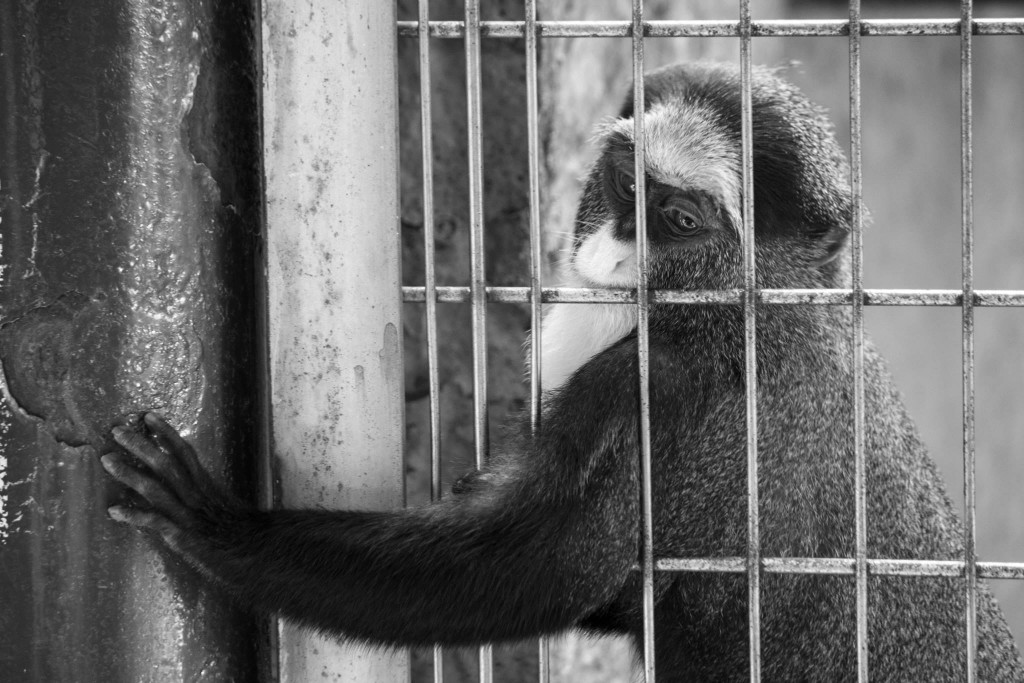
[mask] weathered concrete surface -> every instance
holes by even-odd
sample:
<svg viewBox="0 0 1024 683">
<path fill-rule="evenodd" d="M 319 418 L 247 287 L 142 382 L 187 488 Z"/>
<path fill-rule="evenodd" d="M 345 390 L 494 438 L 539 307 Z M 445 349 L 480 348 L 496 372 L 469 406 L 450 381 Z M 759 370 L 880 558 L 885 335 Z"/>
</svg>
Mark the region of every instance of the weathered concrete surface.
<svg viewBox="0 0 1024 683">
<path fill-rule="evenodd" d="M 402 440 L 404 431 L 400 285 L 394 6 L 374 0 L 340 3 L 333 0 L 263 3 L 264 155 L 266 209 L 266 280 L 270 405 L 273 463 L 282 507 L 393 509 L 403 504 Z M 280 624 L 280 681 L 290 683 L 324 680 L 357 683 L 408 680 L 408 657 L 406 651 L 346 644 L 282 620 Z"/>
<path fill-rule="evenodd" d="M 112 423 L 142 409 L 160 409 L 196 443 L 214 472 L 241 491 L 250 490 L 255 384 L 253 268 L 259 209 L 251 5 L 244 1 L 217 3 L 189 0 L 142 3 L 118 1 L 40 3 L 26 0 L 0 3 L 0 348 L 5 396 L 0 411 L 0 669 L 6 681 L 134 681 L 250 679 L 256 672 L 257 623 L 199 585 L 191 572 L 159 552 L 149 540 L 106 519 L 105 507 L 125 494 L 111 486 L 97 460 Z"/>
</svg>

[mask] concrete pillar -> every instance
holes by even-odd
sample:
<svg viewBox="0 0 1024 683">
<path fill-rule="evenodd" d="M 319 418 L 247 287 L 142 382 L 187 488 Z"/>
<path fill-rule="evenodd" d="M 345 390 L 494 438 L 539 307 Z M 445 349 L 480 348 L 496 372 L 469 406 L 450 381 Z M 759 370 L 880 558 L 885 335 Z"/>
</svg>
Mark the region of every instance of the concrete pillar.
<svg viewBox="0 0 1024 683">
<path fill-rule="evenodd" d="M 403 500 L 404 383 L 402 358 L 398 184 L 396 35 L 395 8 L 389 1 L 268 0 L 263 3 L 263 113 L 267 259 L 267 287 L 272 463 L 282 506 L 375 509 L 401 507 Z M 387 682 L 408 680 L 408 657 L 404 651 L 375 651 L 362 646 L 345 646 L 283 622 L 280 626 L 280 679 L 292 683 L 318 680 Z"/>
</svg>

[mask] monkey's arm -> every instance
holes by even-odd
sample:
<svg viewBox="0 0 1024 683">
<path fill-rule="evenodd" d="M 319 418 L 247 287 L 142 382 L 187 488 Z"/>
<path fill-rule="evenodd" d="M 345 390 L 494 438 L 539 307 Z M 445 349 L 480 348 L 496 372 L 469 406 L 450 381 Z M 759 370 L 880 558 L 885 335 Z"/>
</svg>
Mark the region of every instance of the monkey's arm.
<svg viewBox="0 0 1024 683">
<path fill-rule="evenodd" d="M 637 556 L 637 517 L 635 421 L 598 416 L 552 416 L 562 430 L 554 439 L 524 440 L 524 450 L 502 460 L 474 490 L 422 508 L 390 512 L 286 510 L 259 511 L 241 504 L 219 489 L 202 470 L 192 448 L 162 419 L 149 413 L 144 420 L 148 433 L 120 428 L 115 439 L 146 466 L 139 469 L 125 453 L 106 454 L 102 463 L 113 476 L 146 498 L 146 507 L 113 507 L 111 517 L 158 533 L 171 549 L 226 587 L 243 602 L 349 638 L 397 644 L 467 644 L 520 638 L 567 628 L 617 596 Z"/>
</svg>

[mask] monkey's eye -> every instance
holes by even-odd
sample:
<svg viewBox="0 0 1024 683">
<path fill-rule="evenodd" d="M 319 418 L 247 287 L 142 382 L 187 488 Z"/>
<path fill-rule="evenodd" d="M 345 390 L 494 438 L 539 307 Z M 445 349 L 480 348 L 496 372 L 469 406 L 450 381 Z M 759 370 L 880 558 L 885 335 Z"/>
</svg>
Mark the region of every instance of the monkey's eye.
<svg viewBox="0 0 1024 683">
<path fill-rule="evenodd" d="M 661 211 L 676 236 L 685 237 L 694 235 L 704 227 L 705 220 L 698 206 L 691 201 L 674 199 L 662 206 Z"/>
<path fill-rule="evenodd" d="M 632 205 L 635 194 L 635 179 L 632 174 L 626 173 L 613 164 L 610 164 L 605 174 L 605 179 L 606 193 L 611 200 L 622 205 Z"/>
</svg>

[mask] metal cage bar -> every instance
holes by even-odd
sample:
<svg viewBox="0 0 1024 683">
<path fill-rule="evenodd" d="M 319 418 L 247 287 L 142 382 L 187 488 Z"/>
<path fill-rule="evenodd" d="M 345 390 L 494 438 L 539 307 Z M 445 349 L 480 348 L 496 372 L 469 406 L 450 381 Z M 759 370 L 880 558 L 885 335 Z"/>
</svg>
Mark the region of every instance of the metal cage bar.
<svg viewBox="0 0 1024 683">
<path fill-rule="evenodd" d="M 436 275 L 433 168 L 432 107 L 430 47 L 429 42 L 429 0 L 418 0 L 418 9 L 421 118 L 423 203 L 425 302 L 425 322 L 427 342 L 428 397 L 429 405 L 431 482 L 430 495 L 432 501 L 440 500 L 442 493 L 442 472 L 440 446 L 440 392 L 438 362 Z M 443 648 L 436 644 L 432 651 L 434 683 L 443 683 Z"/>
<path fill-rule="evenodd" d="M 961 79 L 961 162 L 962 240 L 962 298 L 963 433 L 964 505 L 965 509 L 964 538 L 966 604 L 965 609 L 967 682 L 972 683 L 976 680 L 977 632 L 977 599 L 975 466 L 974 315 L 973 276 L 973 190 L 972 31 L 961 31 L 960 53 Z M 973 12 L 972 0 L 961 0 L 961 26 L 971 26 Z"/>
<path fill-rule="evenodd" d="M 860 0 L 851 0 L 849 10 L 849 83 L 851 156 L 850 171 L 852 202 L 851 240 L 852 262 L 852 338 L 854 388 L 855 534 L 855 591 L 857 671 L 858 683 L 869 683 L 867 548 L 867 508 L 865 448 L 865 392 L 863 264 L 863 206 L 861 116 L 861 11 Z"/>
<path fill-rule="evenodd" d="M 643 663 L 645 683 L 654 683 L 656 670 L 655 649 L 652 461 L 650 426 L 649 355 L 648 245 L 646 219 L 646 142 L 644 122 L 645 118 L 643 0 L 633 0 L 632 11 L 633 116 L 634 120 L 634 164 L 637 271 L 636 303 L 637 307 L 638 361 L 640 418 L 639 431 L 641 454 L 642 559 Z"/>
<path fill-rule="evenodd" d="M 752 74 L 750 0 L 739 0 L 739 13 L 741 96 L 742 229 L 744 285 L 743 293 L 747 454 L 747 473 L 748 531 L 746 565 L 748 594 L 749 655 L 750 681 L 756 683 L 761 680 L 760 577 L 760 530 L 758 472 L 758 456 L 756 314 L 757 295 L 755 253 L 752 110 L 751 78 Z"/>
<path fill-rule="evenodd" d="M 531 426 L 534 431 L 539 427 L 541 411 L 541 311 L 542 298 L 541 265 L 543 257 L 541 248 L 539 178 L 539 155 L 537 65 L 536 0 L 526 0 L 526 13 L 528 30 L 526 34 L 526 62 L 529 198 L 530 272 L 531 331 L 530 376 L 530 408 Z"/>
<path fill-rule="evenodd" d="M 541 275 L 542 253 L 540 219 L 540 200 L 538 108 L 538 62 L 536 16 L 536 0 L 525 0 L 525 36 L 527 115 L 527 138 L 529 189 L 530 278 L 531 320 L 530 363 L 530 421 L 532 434 L 536 434 L 541 420 L 541 383 L 542 314 Z M 550 654 L 548 636 L 542 636 L 538 642 L 538 683 L 547 683 L 550 679 Z"/>
<path fill-rule="evenodd" d="M 944 36 L 960 34 L 961 23 L 960 19 L 860 19 L 860 32 L 862 36 L 900 37 L 905 36 Z M 755 37 L 838 37 L 850 35 L 850 22 L 844 19 L 829 20 L 766 20 L 750 22 L 750 36 Z M 736 21 L 661 20 L 643 22 L 644 37 L 655 38 L 682 37 L 740 37 L 740 24 Z M 632 21 L 536 21 L 539 36 L 543 38 L 574 38 L 589 37 L 600 38 L 631 37 L 633 29 Z M 1024 18 L 1001 18 L 997 19 L 970 19 L 971 33 L 979 35 L 1024 35 Z M 480 23 L 480 36 L 488 38 L 523 38 L 526 30 L 524 21 L 486 21 Z M 462 21 L 434 21 L 430 23 L 430 35 L 439 38 L 461 38 L 465 30 Z M 403 21 L 398 23 L 399 35 L 418 35 L 417 22 Z"/>
<path fill-rule="evenodd" d="M 483 467 L 487 459 L 489 443 L 487 405 L 486 284 L 483 220 L 482 134 L 479 0 L 465 0 L 465 42 L 470 223 L 471 277 L 470 294 L 471 298 L 474 400 L 475 465 L 478 469 Z M 493 677 L 493 650 L 491 644 L 479 647 L 479 679 L 481 683 L 490 683 Z"/>
<path fill-rule="evenodd" d="M 966 577 L 966 563 L 962 561 L 929 560 L 867 559 L 867 575 L 874 576 L 950 577 Z M 844 576 L 857 576 L 857 558 L 814 558 L 766 557 L 761 560 L 762 570 L 767 573 L 784 574 L 814 574 Z M 725 557 L 721 558 L 664 558 L 656 560 L 656 570 L 670 572 L 696 572 L 741 573 L 746 571 L 746 557 Z M 976 563 L 977 577 L 991 579 L 1024 579 L 1024 563 L 1006 562 L 980 562 Z"/>
</svg>

